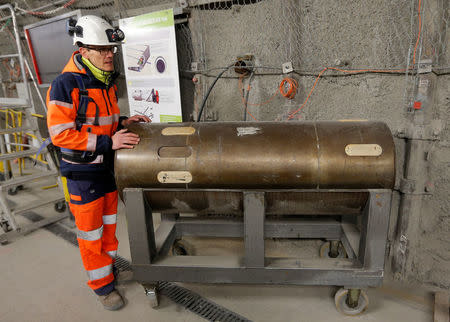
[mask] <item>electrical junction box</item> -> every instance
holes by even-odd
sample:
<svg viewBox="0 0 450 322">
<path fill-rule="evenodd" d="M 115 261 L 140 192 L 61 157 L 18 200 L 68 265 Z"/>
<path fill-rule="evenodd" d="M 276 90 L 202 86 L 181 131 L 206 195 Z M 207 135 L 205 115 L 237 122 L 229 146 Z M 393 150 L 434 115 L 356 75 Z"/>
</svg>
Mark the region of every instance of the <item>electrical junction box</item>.
<svg viewBox="0 0 450 322">
<path fill-rule="evenodd" d="M 235 67 L 234 69 L 236 73 L 241 74 L 247 74 L 252 72 L 254 68 L 254 56 L 250 54 L 247 54 L 242 56 L 238 56 L 236 61 L 235 63 Z"/>
</svg>

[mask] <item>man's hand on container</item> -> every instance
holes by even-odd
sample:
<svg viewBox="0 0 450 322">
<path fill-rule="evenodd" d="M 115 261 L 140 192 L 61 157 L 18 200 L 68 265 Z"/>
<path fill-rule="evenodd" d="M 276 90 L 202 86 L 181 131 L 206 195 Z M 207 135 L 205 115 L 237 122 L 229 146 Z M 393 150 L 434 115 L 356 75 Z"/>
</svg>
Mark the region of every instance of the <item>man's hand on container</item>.
<svg viewBox="0 0 450 322">
<path fill-rule="evenodd" d="M 129 118 L 122 121 L 122 126 L 126 127 L 131 124 L 133 123 L 142 122 L 151 122 L 150 118 L 144 115 L 134 115 L 130 117 Z"/>
<path fill-rule="evenodd" d="M 114 134 L 112 137 L 112 143 L 113 141 L 112 150 L 116 150 L 124 148 L 129 149 L 133 149 L 134 145 L 138 144 L 140 139 L 138 135 L 130 132 L 126 129 L 122 129 Z M 144 122 L 151 122 L 150 118 L 144 115 L 134 115 L 122 121 L 122 126 L 126 127 L 127 126 L 133 123 Z"/>
<path fill-rule="evenodd" d="M 135 146 L 134 145 L 138 144 L 140 140 L 138 135 L 130 132 L 129 133 L 127 129 L 123 129 L 121 130 L 116 132 L 112 137 L 112 149 L 114 150 L 123 149 L 121 148 L 131 149 Z"/>
</svg>

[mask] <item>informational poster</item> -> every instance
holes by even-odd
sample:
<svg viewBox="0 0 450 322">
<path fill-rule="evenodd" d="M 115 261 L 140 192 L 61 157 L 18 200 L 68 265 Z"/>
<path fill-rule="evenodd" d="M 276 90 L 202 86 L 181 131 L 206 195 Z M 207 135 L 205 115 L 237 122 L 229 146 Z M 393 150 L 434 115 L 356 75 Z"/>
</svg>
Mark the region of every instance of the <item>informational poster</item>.
<svg viewBox="0 0 450 322">
<path fill-rule="evenodd" d="M 180 91 L 179 83 L 175 32 L 173 10 L 170 9 L 119 20 L 119 25 L 126 35 L 122 47 L 130 111 L 130 115 L 139 114 L 148 116 L 154 122 L 182 122 Z"/>
</svg>

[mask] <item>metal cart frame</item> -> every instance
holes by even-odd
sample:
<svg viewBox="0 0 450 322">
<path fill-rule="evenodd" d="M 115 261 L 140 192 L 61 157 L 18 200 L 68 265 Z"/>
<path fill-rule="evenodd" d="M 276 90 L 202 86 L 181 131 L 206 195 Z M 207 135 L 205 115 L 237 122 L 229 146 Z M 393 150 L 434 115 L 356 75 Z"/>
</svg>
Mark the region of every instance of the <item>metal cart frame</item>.
<svg viewBox="0 0 450 322">
<path fill-rule="evenodd" d="M 264 197 L 265 191 L 261 190 L 250 191 L 242 189 L 244 214 L 243 222 L 231 219 L 216 220 L 180 217 L 176 215 L 162 215 L 162 222 L 155 233 L 154 229 L 151 206 L 146 199 L 144 191 L 170 191 L 170 189 L 154 189 L 126 188 L 124 194 L 134 278 L 142 284 L 155 283 L 159 281 L 169 281 L 211 283 L 326 285 L 339 285 L 349 289 L 359 289 L 371 286 L 380 286 L 383 278 L 385 254 L 390 212 L 392 190 L 344 190 L 359 192 L 364 191 L 369 193 L 368 200 L 361 214 L 361 232 L 356 229 L 356 225 L 345 219 L 346 213 L 341 221 L 334 219 L 301 219 L 265 220 Z M 320 238 L 337 241 L 341 241 L 347 252 L 349 258 L 331 258 L 311 259 L 289 258 L 269 258 L 264 256 L 264 237 L 269 238 Z M 245 255 L 242 259 L 237 256 L 165 256 L 174 242 L 184 236 L 225 237 L 244 237 Z M 311 190 L 287 190 L 291 193 L 311 193 Z M 190 193 L 201 193 L 209 190 L 192 189 Z M 312 191 L 327 192 L 323 189 Z M 327 190 L 335 192 L 343 190 Z"/>
</svg>

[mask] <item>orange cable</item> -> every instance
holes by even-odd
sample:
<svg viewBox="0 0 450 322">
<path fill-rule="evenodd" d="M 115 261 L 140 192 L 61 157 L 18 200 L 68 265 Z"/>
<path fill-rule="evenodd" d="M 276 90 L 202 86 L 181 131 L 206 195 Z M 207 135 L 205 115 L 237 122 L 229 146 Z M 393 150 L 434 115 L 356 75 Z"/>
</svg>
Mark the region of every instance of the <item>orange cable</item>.
<svg viewBox="0 0 450 322">
<path fill-rule="evenodd" d="M 287 77 L 282 80 L 282 81 L 279 86 L 278 91 L 273 94 L 269 99 L 261 103 L 252 103 L 246 102 L 244 97 L 243 96 L 241 97 L 245 100 L 243 102 L 250 106 L 260 106 L 268 104 L 271 100 L 273 100 L 278 93 L 278 92 L 284 97 L 291 99 L 293 99 L 297 93 L 298 83 L 295 79 Z M 239 87 L 239 92 L 242 93 L 243 85 L 242 79 L 247 75 L 245 74 L 244 74 L 239 77 L 238 89 Z M 287 91 L 285 91 L 285 87 L 288 83 L 289 87 Z M 246 91 L 248 91 L 252 88 L 249 84 Z"/>
<path fill-rule="evenodd" d="M 301 111 L 308 101 L 318 82 L 318 81 L 325 71 L 330 70 L 334 70 L 339 71 L 345 73 L 353 74 L 354 73 L 369 72 L 378 73 L 376 72 L 387 73 L 393 73 L 404 72 L 408 70 L 406 69 L 392 70 L 381 70 L 371 69 L 351 70 L 347 70 L 334 67 L 326 67 L 318 75 L 312 88 L 304 102 L 300 107 L 300 108 L 295 111 L 291 113 L 288 119 L 292 119 L 294 115 Z"/>
<path fill-rule="evenodd" d="M 242 101 L 246 109 L 246 113 L 250 115 L 255 121 L 258 121 L 250 112 L 247 107 L 246 102 L 244 97 L 243 92 L 241 89 L 242 82 L 243 76 L 244 78 L 246 74 L 244 74 L 239 77 L 239 81 L 238 84 L 240 93 L 242 93 L 241 98 Z M 250 90 L 250 86 L 248 86 L 248 90 Z"/>
<path fill-rule="evenodd" d="M 248 106 L 262 106 L 267 104 L 275 98 L 278 93 L 278 91 L 276 91 L 269 99 L 261 103 L 252 103 L 246 102 Z M 239 91 L 241 94 L 243 86 L 242 80 L 246 75 L 247 74 L 243 74 L 243 75 L 239 77 L 239 83 L 238 81 Z M 248 86 L 248 90 L 250 90 L 250 88 L 252 87 Z M 245 102 L 245 97 L 244 99 L 244 104 Z"/>
<path fill-rule="evenodd" d="M 382 73 L 395 73 L 404 72 L 408 71 L 408 69 L 388 70 L 367 69 L 355 70 L 350 70 L 342 69 L 334 67 L 325 67 L 317 76 L 313 85 L 307 97 L 304 102 L 297 110 L 290 113 L 288 120 L 292 119 L 294 115 L 301 111 L 309 100 L 321 76 L 328 70 L 334 70 L 339 71 L 345 73 L 352 74 L 365 72 Z M 293 98 L 295 96 L 298 84 L 295 80 L 286 78 L 280 83 L 279 90 L 280 94 L 285 97 L 289 98 Z M 418 0 L 418 17 L 419 29 L 417 38 L 414 50 L 413 59 L 413 65 L 415 65 L 415 60 L 417 48 L 420 41 L 421 31 L 421 15 L 420 11 L 422 2 Z M 271 101 L 277 94 L 279 92 L 275 92 L 270 99 L 265 102 L 258 104 L 252 104 L 245 101 L 243 94 L 241 96 L 243 103 L 248 105 L 255 106 L 259 106 L 264 105 Z M 242 92 L 242 80 L 246 74 L 239 77 L 239 91 Z M 284 91 L 284 87 L 287 82 L 291 86 L 287 92 Z M 256 121 L 256 119 L 250 114 L 247 109 L 247 113 L 253 117 Z M 412 69 L 414 67 L 410 65 L 409 69 Z M 250 90 L 250 84 L 247 89 Z"/>
<path fill-rule="evenodd" d="M 246 108 L 246 112 L 256 121 L 258 121 L 249 111 L 247 107 Z"/>
<path fill-rule="evenodd" d="M 282 96 L 287 98 L 289 99 L 293 99 L 297 93 L 298 83 L 295 79 L 287 77 L 283 79 L 279 86 L 279 91 Z M 286 85 L 289 85 L 287 91 L 285 91 Z"/>
<path fill-rule="evenodd" d="M 313 86 L 304 102 L 300 107 L 300 108 L 293 112 L 289 114 L 288 120 L 292 119 L 294 115 L 301 111 L 308 101 L 316 86 L 319 80 L 323 73 L 329 69 L 351 74 L 354 73 L 367 72 L 371 72 L 378 73 L 376 72 L 387 73 L 392 73 L 405 72 L 409 69 L 390 70 L 377 70 L 373 69 L 351 70 L 347 70 L 334 67 L 326 67 L 320 72 L 315 81 Z M 418 45 L 420 40 L 421 32 L 421 12 L 420 14 L 421 6 L 421 0 L 418 0 L 418 12 L 419 28 L 418 35 L 415 46 L 414 50 L 413 59 L 413 65 L 408 68 L 412 69 L 415 64 L 415 58 Z"/>
<path fill-rule="evenodd" d="M 279 86 L 279 91 L 282 96 L 291 99 L 293 99 L 297 93 L 298 83 L 295 79 L 287 77 L 282 80 Z M 256 122 L 257 120 L 248 110 L 247 106 L 260 106 L 265 105 L 275 98 L 278 93 L 279 92 L 275 92 L 267 101 L 261 103 L 255 104 L 250 103 L 245 100 L 243 90 L 243 83 L 242 81 L 246 74 L 242 74 L 239 78 L 238 86 L 242 102 L 246 107 L 246 111 Z M 287 83 L 289 87 L 287 91 L 284 90 Z M 252 88 L 249 84 L 246 91 L 248 91 Z"/>
<path fill-rule="evenodd" d="M 308 101 L 318 82 L 318 81 L 322 75 L 328 68 L 324 68 L 319 74 L 316 79 L 314 84 L 307 97 L 303 104 L 300 107 L 300 108 L 293 112 L 292 112 L 288 118 L 288 120 L 294 118 L 292 117 L 300 111 L 301 111 Z"/>
</svg>

